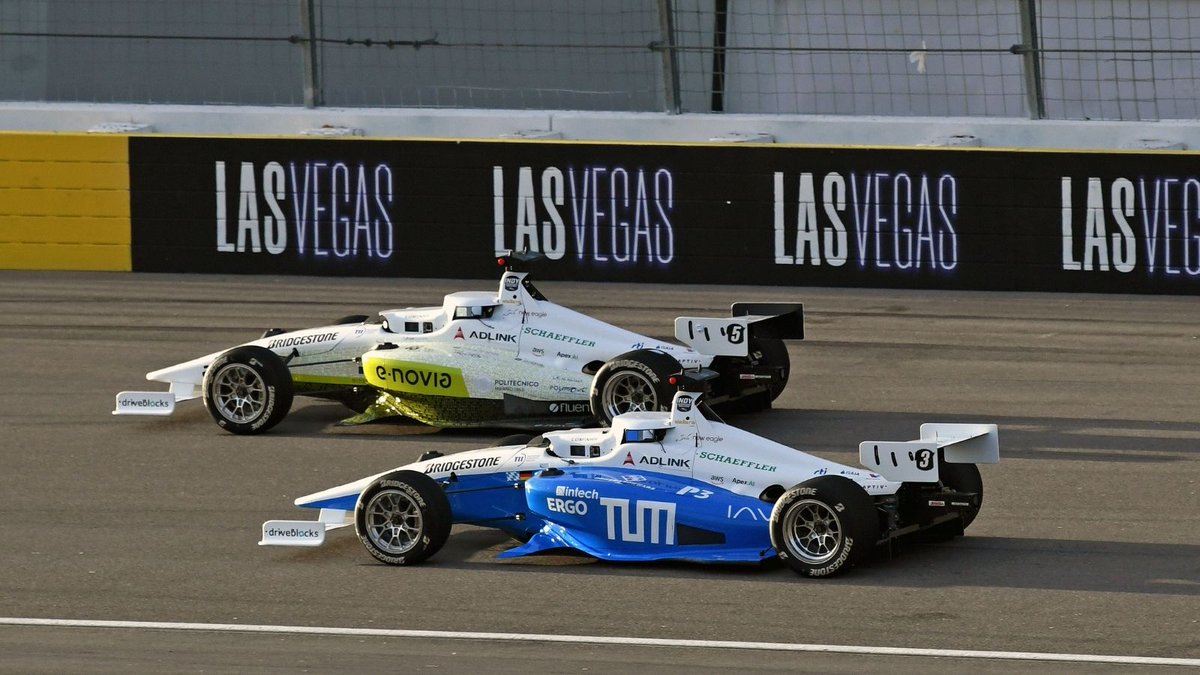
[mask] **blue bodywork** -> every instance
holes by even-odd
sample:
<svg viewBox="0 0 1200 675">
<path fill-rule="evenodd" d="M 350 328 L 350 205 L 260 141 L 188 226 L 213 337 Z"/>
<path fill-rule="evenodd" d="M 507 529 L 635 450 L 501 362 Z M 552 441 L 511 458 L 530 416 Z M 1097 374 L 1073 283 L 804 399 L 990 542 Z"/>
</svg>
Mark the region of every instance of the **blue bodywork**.
<svg viewBox="0 0 1200 675">
<path fill-rule="evenodd" d="M 504 559 L 564 548 L 574 549 L 602 559 L 618 561 L 684 560 L 712 562 L 757 562 L 776 556 L 769 537 L 768 525 L 772 504 L 737 494 L 713 485 L 687 478 L 625 469 L 569 467 L 532 474 L 490 474 L 457 477 L 443 482 L 455 522 L 499 528 L 528 543 L 500 554 Z"/>
</svg>

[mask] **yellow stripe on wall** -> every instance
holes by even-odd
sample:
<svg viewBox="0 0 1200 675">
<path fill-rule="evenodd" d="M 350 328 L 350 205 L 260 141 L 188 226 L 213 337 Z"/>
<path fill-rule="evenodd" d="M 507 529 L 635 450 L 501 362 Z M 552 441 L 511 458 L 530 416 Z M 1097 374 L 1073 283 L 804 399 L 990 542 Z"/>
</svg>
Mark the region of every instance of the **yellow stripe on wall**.
<svg viewBox="0 0 1200 675">
<path fill-rule="evenodd" d="M 71 134 L 0 133 L 0 269 L 131 271 L 128 142 L 127 136 Z"/>
</svg>

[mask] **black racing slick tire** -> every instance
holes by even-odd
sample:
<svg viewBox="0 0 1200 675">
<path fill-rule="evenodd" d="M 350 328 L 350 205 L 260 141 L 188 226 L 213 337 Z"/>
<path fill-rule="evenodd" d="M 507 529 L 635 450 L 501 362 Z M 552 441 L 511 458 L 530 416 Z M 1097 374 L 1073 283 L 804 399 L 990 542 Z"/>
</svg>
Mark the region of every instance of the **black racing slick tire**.
<svg viewBox="0 0 1200 675">
<path fill-rule="evenodd" d="M 974 521 L 983 503 L 983 485 L 980 473 L 976 465 L 967 463 L 949 463 L 944 461 L 939 463 L 939 479 L 943 486 L 957 492 L 970 493 L 978 495 L 973 507 L 958 508 L 963 531 Z"/>
<path fill-rule="evenodd" d="M 276 354 L 265 348 L 256 346 L 240 346 L 222 353 L 206 369 L 202 384 L 202 395 L 206 409 L 219 426 L 232 433 L 246 435 L 262 433 L 277 425 L 288 413 L 293 402 L 294 393 L 291 375 L 286 365 Z"/>
<path fill-rule="evenodd" d="M 533 435 L 529 434 L 511 434 L 497 440 L 493 445 L 493 447 L 499 447 L 517 445 L 526 445 L 533 439 Z"/>
<path fill-rule="evenodd" d="M 440 550 L 448 538 L 452 523 L 451 507 L 444 491 L 433 479 L 419 472 L 408 470 L 399 470 L 387 474 L 374 481 L 360 496 L 355 509 L 355 528 L 358 538 L 370 554 L 379 561 L 392 565 L 412 565 L 422 562 Z"/>
<path fill-rule="evenodd" d="M 785 492 L 776 503 L 770 516 L 770 537 L 777 554 L 794 572 L 807 577 L 826 577 L 838 574 L 868 559 L 878 539 L 879 521 L 873 500 L 861 486 L 844 476 L 820 476 L 801 483 Z"/>
<path fill-rule="evenodd" d="M 785 389 L 790 376 L 790 356 L 785 342 L 781 339 L 763 338 L 751 339 L 750 347 L 751 357 L 756 360 L 758 365 L 781 367 L 781 379 L 769 385 L 770 400 L 774 401 Z"/>
<path fill-rule="evenodd" d="M 676 359 L 663 351 L 644 349 L 621 354 L 605 363 L 597 372 L 591 384 L 590 401 L 593 414 L 605 427 L 611 425 L 612 419 L 620 414 L 631 412 L 665 410 L 670 405 L 674 392 L 668 380 L 671 375 L 680 372 L 682 368 Z"/>
</svg>

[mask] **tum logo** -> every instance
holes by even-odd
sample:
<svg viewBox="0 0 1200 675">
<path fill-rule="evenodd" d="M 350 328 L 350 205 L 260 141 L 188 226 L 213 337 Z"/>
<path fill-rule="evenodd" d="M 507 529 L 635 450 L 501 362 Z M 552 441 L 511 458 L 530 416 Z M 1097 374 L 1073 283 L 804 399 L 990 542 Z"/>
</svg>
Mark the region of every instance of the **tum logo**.
<svg viewBox="0 0 1200 675">
<path fill-rule="evenodd" d="M 675 545 L 675 503 L 645 500 L 634 500 L 632 509 L 628 499 L 601 497 L 600 504 L 605 508 L 607 523 L 607 539 L 626 542 Z"/>
</svg>

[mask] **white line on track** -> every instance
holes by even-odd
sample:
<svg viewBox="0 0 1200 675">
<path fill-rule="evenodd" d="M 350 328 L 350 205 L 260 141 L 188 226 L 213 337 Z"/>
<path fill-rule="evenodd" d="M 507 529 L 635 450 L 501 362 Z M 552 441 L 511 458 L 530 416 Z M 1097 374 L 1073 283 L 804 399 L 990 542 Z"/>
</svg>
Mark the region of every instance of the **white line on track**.
<svg viewBox="0 0 1200 675">
<path fill-rule="evenodd" d="M 482 640 L 510 642 L 583 643 L 588 644 L 804 652 L 1005 660 L 1016 660 L 1135 665 L 1153 665 L 1200 666 L 1200 659 L 1184 658 L 999 651 L 810 644 L 600 636 L 384 629 L 172 622 L 20 618 L 0 617 L 0 625 L 141 630 L 175 630 L 182 631 L 371 637 Z"/>
</svg>

